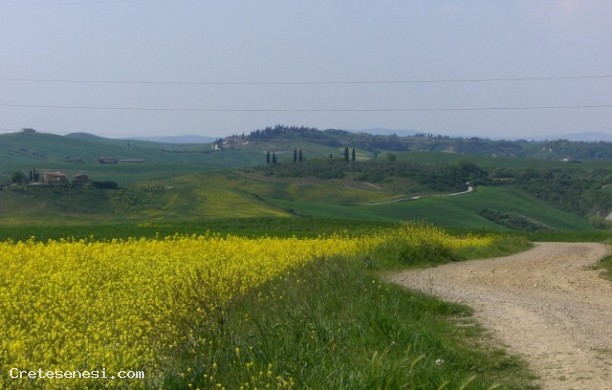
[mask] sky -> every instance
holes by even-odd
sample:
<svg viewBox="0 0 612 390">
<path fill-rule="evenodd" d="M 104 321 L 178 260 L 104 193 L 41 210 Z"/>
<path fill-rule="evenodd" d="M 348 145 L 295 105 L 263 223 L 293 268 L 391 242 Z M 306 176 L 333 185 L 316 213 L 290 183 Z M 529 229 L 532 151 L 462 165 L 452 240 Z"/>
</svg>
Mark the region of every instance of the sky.
<svg viewBox="0 0 612 390">
<path fill-rule="evenodd" d="M 0 0 L 0 133 L 29 128 L 50 133 L 88 132 L 109 137 L 183 135 L 188 134 L 216 137 L 238 134 L 278 124 L 352 130 L 378 128 L 409 130 L 445 135 L 528 139 L 541 136 L 589 132 L 612 133 L 612 0 L 435 0 L 427 1 L 405 0 L 292 0 Z"/>
</svg>

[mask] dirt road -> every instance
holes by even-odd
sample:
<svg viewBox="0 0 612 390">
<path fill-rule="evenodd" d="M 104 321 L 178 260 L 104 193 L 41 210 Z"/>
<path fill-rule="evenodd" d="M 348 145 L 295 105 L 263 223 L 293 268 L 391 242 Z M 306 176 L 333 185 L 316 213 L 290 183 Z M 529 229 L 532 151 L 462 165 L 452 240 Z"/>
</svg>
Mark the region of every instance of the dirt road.
<svg viewBox="0 0 612 390">
<path fill-rule="evenodd" d="M 404 286 L 442 297 L 447 300 L 464 303 L 474 308 L 476 319 L 486 328 L 491 330 L 496 338 L 512 353 L 522 355 L 540 378 L 539 383 L 543 389 L 578 389 L 599 390 L 612 389 L 612 283 L 599 277 L 597 272 L 589 267 L 610 252 L 610 248 L 602 244 L 582 243 L 538 243 L 533 249 L 516 255 L 501 258 L 455 263 L 428 269 L 404 272 L 390 276 L 391 280 Z"/>
</svg>

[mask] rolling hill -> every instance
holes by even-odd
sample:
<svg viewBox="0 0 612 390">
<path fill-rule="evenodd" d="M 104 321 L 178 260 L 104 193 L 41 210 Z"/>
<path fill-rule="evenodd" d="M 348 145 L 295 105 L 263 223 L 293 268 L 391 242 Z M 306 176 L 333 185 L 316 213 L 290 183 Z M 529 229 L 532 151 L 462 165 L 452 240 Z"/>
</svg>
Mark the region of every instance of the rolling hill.
<svg viewBox="0 0 612 390">
<path fill-rule="evenodd" d="M 322 131 L 314 128 L 277 126 L 254 131 L 247 135 L 235 135 L 218 140 L 212 144 L 155 142 L 144 140 L 110 139 L 86 133 L 74 133 L 64 136 L 35 132 L 24 132 L 0 134 L 0 173 L 12 168 L 40 168 L 45 165 L 62 168 L 69 164 L 95 165 L 99 157 L 113 157 L 117 159 L 138 159 L 150 164 L 187 164 L 216 165 L 222 167 L 250 166 L 263 164 L 266 151 L 275 152 L 281 161 L 290 161 L 294 150 L 301 149 L 307 159 L 340 156 L 346 146 L 356 149 L 360 160 L 369 159 L 385 153 L 400 153 L 407 152 L 434 153 L 438 162 L 445 158 L 440 153 L 450 156 L 475 156 L 527 158 L 550 161 L 612 161 L 612 143 L 600 142 L 572 142 L 564 140 L 532 142 L 522 141 L 498 141 L 476 138 L 453 138 L 421 134 L 400 137 L 396 135 L 376 135 L 331 129 Z"/>
<path fill-rule="evenodd" d="M 446 149 L 451 141 L 424 136 L 401 137 L 355 134 L 339 130 L 320 131 L 308 128 L 287 128 L 282 126 L 219 140 L 216 145 L 188 144 L 172 144 L 144 141 L 110 139 L 84 133 L 74 133 L 66 136 L 29 132 L 0 135 L 0 202 L 0 225 L 67 224 L 173 221 L 248 217 L 321 218 L 389 222 L 419 219 L 454 228 L 505 230 L 592 230 L 592 226 L 587 219 L 594 215 L 603 220 L 612 210 L 609 194 L 612 181 L 611 161 L 597 158 L 577 163 L 552 159 L 511 157 L 500 155 L 489 155 L 491 143 L 487 140 L 455 140 L 456 145 L 485 145 L 484 153 L 474 154 L 423 150 L 406 152 L 395 148 L 413 141 Z M 112 181 L 119 184 L 118 190 L 104 190 L 91 187 L 10 185 L 12 171 L 20 170 L 26 173 L 33 169 L 44 172 L 61 169 L 69 178 L 81 172 L 96 181 Z M 346 163 L 343 156 L 345 142 L 356 144 L 356 162 Z M 437 196 L 466 190 L 466 180 L 476 184 L 476 191 L 458 196 Z M 304 152 L 305 163 L 293 163 L 294 149 Z M 266 164 L 267 151 L 273 151 L 278 158 L 278 164 Z M 98 157 L 111 157 L 121 162 L 114 164 L 101 164 Z M 507 145 L 505 141 L 495 147 L 515 150 L 522 142 Z M 576 147 L 579 151 L 586 145 L 579 142 Z M 600 150 L 597 143 L 592 150 Z"/>
<path fill-rule="evenodd" d="M 296 148 L 308 149 L 318 156 L 324 156 L 346 146 L 358 149 L 364 152 L 375 154 L 383 152 L 440 152 L 467 155 L 480 155 L 500 157 L 534 158 L 546 160 L 577 161 L 612 160 L 612 143 L 603 141 L 591 142 L 560 140 L 529 141 L 525 140 L 494 140 L 475 137 L 469 138 L 456 138 L 422 133 L 406 136 L 357 133 L 335 129 L 319 130 L 314 128 L 276 125 L 278 126 L 253 131 L 247 135 L 234 135 L 218 141 L 216 145 L 221 148 L 228 148 L 290 151 Z"/>
<path fill-rule="evenodd" d="M 64 136 L 41 133 L 21 133 L 0 134 L 0 183 L 6 183 L 10 178 L 11 173 L 18 170 L 25 172 L 35 169 L 41 172 L 58 170 L 70 175 L 82 172 L 98 180 L 113 180 L 127 185 L 142 180 L 157 178 L 161 179 L 182 174 L 204 170 L 223 169 L 240 166 L 250 166 L 259 163 L 265 156 L 261 152 L 253 151 L 224 150 L 218 151 L 213 150 L 210 145 L 192 144 L 165 144 L 146 141 L 121 140 L 104 138 L 85 133 L 75 133 Z M 117 160 L 119 164 L 99 164 L 99 157 L 110 157 Z"/>
<path fill-rule="evenodd" d="M 273 178 L 251 170 L 188 173 L 163 180 L 140 181 L 135 185 L 114 190 L 100 190 L 87 187 L 83 188 L 28 187 L 7 189 L 0 192 L 0 223 L 4 225 L 71 224 L 128 222 L 154 222 L 224 218 L 256 217 L 325 218 L 387 222 L 397 222 L 411 220 L 425 220 L 441 226 L 456 228 L 509 230 L 509 227 L 484 218 L 479 213 L 484 209 L 498 210 L 522 216 L 538 226 L 548 230 L 593 230 L 592 226 L 583 218 L 557 209 L 520 190 L 496 187 L 477 187 L 475 192 L 454 196 L 424 196 L 417 200 L 393 190 L 393 186 L 382 183 L 378 185 L 346 179 L 325 180 L 313 178 Z"/>
</svg>

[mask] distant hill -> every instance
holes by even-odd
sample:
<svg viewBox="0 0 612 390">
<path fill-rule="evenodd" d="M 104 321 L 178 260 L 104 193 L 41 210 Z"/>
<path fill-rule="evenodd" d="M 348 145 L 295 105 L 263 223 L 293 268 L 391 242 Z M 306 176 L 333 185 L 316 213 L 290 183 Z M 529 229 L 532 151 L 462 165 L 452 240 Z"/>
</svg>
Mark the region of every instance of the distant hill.
<svg viewBox="0 0 612 390">
<path fill-rule="evenodd" d="M 214 142 L 217 138 L 208 137 L 197 135 L 179 135 L 175 136 L 152 136 L 130 137 L 124 139 L 143 141 L 148 141 L 158 143 L 185 144 L 208 144 Z"/>
<path fill-rule="evenodd" d="M 122 146 L 136 144 L 136 141 L 140 147 L 164 149 L 194 149 L 190 146 L 195 146 L 200 147 L 201 144 L 208 144 L 214 141 L 216 139 L 196 136 L 157 137 L 141 137 L 119 138 L 111 138 L 101 137 L 93 134 L 81 132 L 66 134 L 65 137 L 69 138 L 114 145 Z M 205 138 L 208 142 L 202 142 Z"/>
<path fill-rule="evenodd" d="M 236 135 L 219 140 L 214 144 L 220 149 L 252 149 L 290 152 L 295 148 L 304 148 L 304 145 L 323 156 L 346 146 L 369 152 L 375 155 L 382 152 L 406 152 L 410 151 L 455 153 L 469 155 L 483 155 L 499 157 L 536 158 L 541 159 L 567 161 L 612 160 L 612 142 L 599 141 L 595 142 L 561 140 L 541 141 L 513 140 L 494 140 L 476 137 L 460 138 L 422 133 L 416 133 L 410 136 L 400 136 L 396 134 L 378 135 L 363 133 L 358 133 L 335 129 L 320 130 L 313 128 L 278 125 L 253 131 L 247 135 Z"/>
<path fill-rule="evenodd" d="M 81 170 L 88 166 L 97 166 L 99 157 L 110 157 L 120 160 L 142 160 L 146 164 L 195 164 L 211 167 L 232 167 L 265 164 L 266 152 L 274 152 L 279 161 L 291 160 L 295 149 L 301 149 L 306 159 L 342 156 L 345 147 L 356 148 L 357 160 L 367 160 L 386 153 L 417 152 L 443 153 L 447 155 L 477 155 L 495 157 L 527 158 L 554 161 L 612 161 L 612 142 L 597 141 L 593 142 L 562 140 L 549 141 L 505 140 L 494 140 L 479 138 L 455 138 L 418 133 L 407 136 L 357 133 L 340 129 L 321 130 L 314 128 L 277 125 L 245 134 L 218 139 L 209 144 L 156 142 L 149 140 L 119 139 L 107 138 L 83 132 L 73 133 L 63 136 L 32 131 L 0 134 L 0 175 L 5 175 L 16 169 L 52 169 Z M 173 141 L 186 140 L 192 136 L 177 136 Z M 199 142 L 205 138 L 196 137 Z"/>
<path fill-rule="evenodd" d="M 597 142 L 599 141 L 612 142 L 612 134 L 608 134 L 599 132 L 581 132 L 583 133 L 563 134 L 542 136 L 540 137 L 536 137 L 533 139 L 537 141 L 556 140 L 566 140 L 580 142 Z"/>
<path fill-rule="evenodd" d="M 390 135 L 394 134 L 400 136 L 413 136 L 421 132 L 412 130 L 387 129 L 389 128 L 366 128 L 368 129 L 355 130 L 351 130 L 351 132 L 359 133 L 363 133 L 375 135 Z"/>
<path fill-rule="evenodd" d="M 478 138 L 454 138 L 420 134 L 406 136 L 357 133 L 339 129 L 320 130 L 306 127 L 289 127 L 280 125 L 218 140 L 213 145 L 160 143 L 142 140 L 117 140 L 86 133 L 75 133 L 64 136 L 29 131 L 0 135 L 0 223 L 15 224 L 60 221 L 77 224 L 86 221 L 141 221 L 190 218 L 260 217 L 275 216 L 298 217 L 306 216 L 387 221 L 426 219 L 444 226 L 513 229 L 590 229 L 588 218 L 600 223 L 612 211 L 611 184 L 612 143 L 559 141 L 495 141 Z M 120 186 L 115 190 L 68 186 L 60 188 L 16 183 L 14 173 L 30 174 L 34 170 L 42 174 L 60 170 L 70 180 L 82 172 L 93 181 L 112 181 Z M 477 190 L 460 196 L 438 196 L 444 194 L 465 192 L 468 180 Z M 345 162 L 345 147 L 355 148 L 355 161 Z M 266 164 L 267 150 L 276 154 L 279 163 Z M 295 149 L 303 150 L 305 159 L 292 163 Z M 117 163 L 100 163 L 99 157 L 108 157 Z"/>
<path fill-rule="evenodd" d="M 51 169 L 82 170 L 99 166 L 99 157 L 110 157 L 117 160 L 141 161 L 145 164 L 194 164 L 221 167 L 250 166 L 261 160 L 258 152 L 242 151 L 214 151 L 210 144 L 182 144 L 162 143 L 140 140 L 123 140 L 100 137 L 89 133 L 74 133 L 63 136 L 52 134 L 36 132 L 15 132 L 17 133 L 0 134 L 0 176 L 16 169 Z"/>
</svg>

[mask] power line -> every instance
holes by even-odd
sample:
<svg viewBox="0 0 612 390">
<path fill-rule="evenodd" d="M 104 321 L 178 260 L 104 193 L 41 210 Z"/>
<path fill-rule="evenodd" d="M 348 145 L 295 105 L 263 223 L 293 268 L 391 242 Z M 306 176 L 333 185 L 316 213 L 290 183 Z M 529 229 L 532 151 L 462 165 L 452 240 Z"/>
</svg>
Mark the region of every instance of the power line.
<svg viewBox="0 0 612 390">
<path fill-rule="evenodd" d="M 560 81 L 612 79 L 612 74 L 605 74 L 601 75 L 548 76 L 532 77 L 488 78 L 437 79 L 390 80 L 338 80 L 316 81 L 183 81 L 173 80 L 165 81 L 143 80 L 102 80 L 80 79 L 60 79 L 24 78 L 0 77 L 0 81 L 11 82 L 38 83 L 56 83 L 89 84 L 130 85 L 197 85 L 220 86 L 283 86 L 316 85 L 378 85 L 405 84 L 428 84 L 451 83 L 479 83 L 504 82 Z"/>
<path fill-rule="evenodd" d="M 14 104 L 0 103 L 0 107 L 27 108 L 50 109 L 96 110 L 117 111 L 147 111 L 170 112 L 217 112 L 221 113 L 226 112 L 230 113 L 235 112 L 311 112 L 315 113 L 320 112 L 442 112 L 465 111 L 507 111 L 530 110 L 553 110 L 576 109 L 591 109 L 612 108 L 612 104 L 574 105 L 562 105 L 554 106 L 550 105 L 534 106 L 523 106 L 505 107 L 501 106 L 491 107 L 457 107 L 435 108 L 392 108 L 370 109 L 351 108 L 345 109 L 303 109 L 293 108 L 283 109 L 279 108 L 261 109 L 229 108 L 205 108 L 165 107 L 131 107 L 109 106 L 92 106 L 58 105 L 20 104 Z"/>
<path fill-rule="evenodd" d="M 77 5 L 85 5 L 108 4 L 127 4 L 134 3 L 151 2 L 155 2 L 166 1 L 164 0 L 94 0 L 90 1 L 78 0 L 73 1 L 57 1 L 55 2 L 47 1 L 39 3 L 29 2 L 22 2 L 11 4 L 0 4 L 0 8 L 19 7 L 37 7 L 41 6 L 45 7 L 52 6 Z"/>
</svg>

